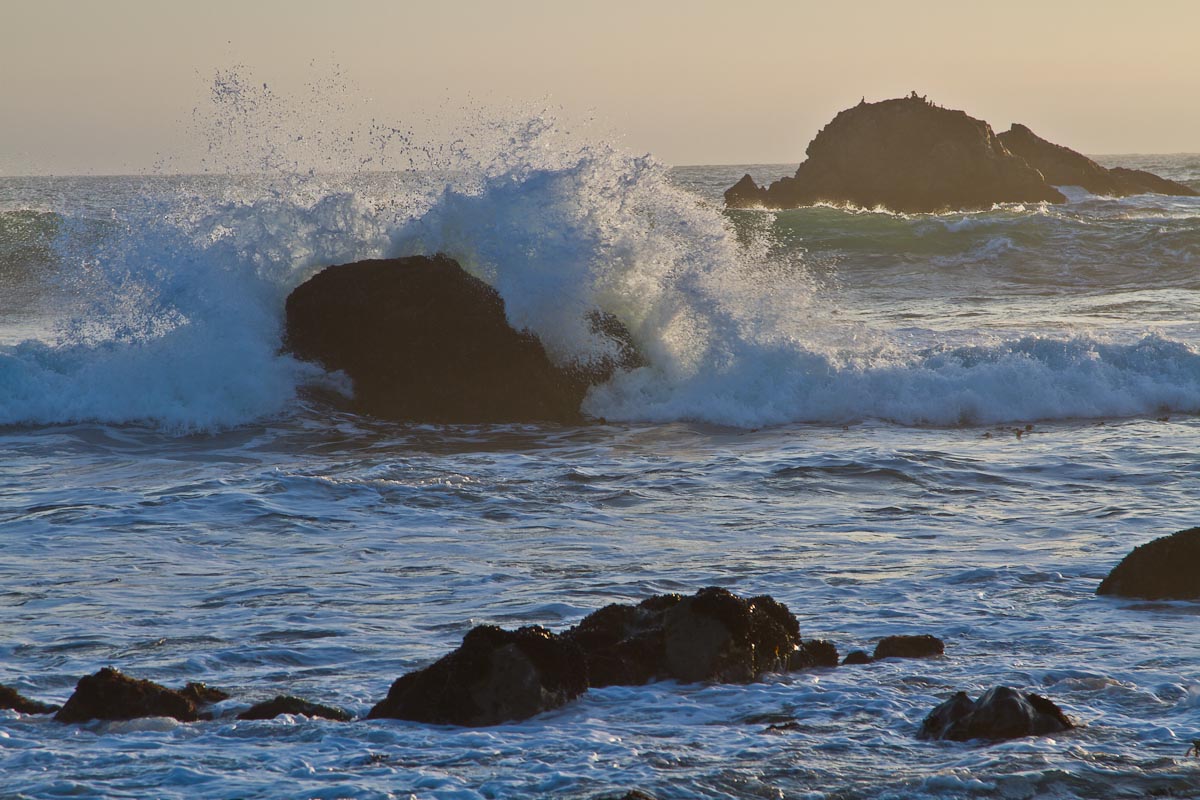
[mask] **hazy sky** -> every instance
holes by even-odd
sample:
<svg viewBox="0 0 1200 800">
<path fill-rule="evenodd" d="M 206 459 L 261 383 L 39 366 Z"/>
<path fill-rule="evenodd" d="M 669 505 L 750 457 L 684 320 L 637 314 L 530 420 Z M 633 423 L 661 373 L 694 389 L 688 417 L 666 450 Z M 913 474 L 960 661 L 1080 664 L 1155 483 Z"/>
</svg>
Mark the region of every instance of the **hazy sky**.
<svg viewBox="0 0 1200 800">
<path fill-rule="evenodd" d="M 208 106 L 214 73 L 236 67 L 285 96 L 303 96 L 306 84 L 335 77 L 350 87 L 329 129 L 348 129 L 374 119 L 419 129 L 433 109 L 465 101 L 492 106 L 549 101 L 571 116 L 593 114 L 605 128 L 620 132 L 623 145 L 675 164 L 798 162 L 814 133 L 843 107 L 918 91 L 937 102 L 988 120 L 998 131 L 1019 120 L 1047 138 L 1089 153 L 1200 151 L 1200 0 L 941 2 L 803 2 L 799 0 L 542 2 L 537 0 L 408 2 L 267 0 L 176 2 L 169 0 L 0 0 L 0 174 L 133 172 L 150 169 L 165 157 L 170 169 L 194 169 L 203 149 L 193 111 Z"/>
</svg>

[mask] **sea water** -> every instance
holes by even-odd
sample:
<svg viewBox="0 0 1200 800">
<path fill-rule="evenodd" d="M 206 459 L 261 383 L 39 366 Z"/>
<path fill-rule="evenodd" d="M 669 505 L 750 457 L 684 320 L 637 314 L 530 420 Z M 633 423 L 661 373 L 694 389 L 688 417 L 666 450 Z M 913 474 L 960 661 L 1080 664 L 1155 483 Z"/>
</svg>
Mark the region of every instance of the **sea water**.
<svg viewBox="0 0 1200 800">
<path fill-rule="evenodd" d="M 1200 730 L 1200 604 L 1097 598 L 1096 584 L 1133 546 L 1198 523 L 1200 443 L 1200 199 L 1149 195 L 1112 200 L 1068 188 L 1069 202 L 930 216 L 825 207 L 775 212 L 723 210 L 720 193 L 748 170 L 761 182 L 790 172 L 788 165 L 674 168 L 603 145 L 554 149 L 536 124 L 469 168 L 331 175 L 0 178 L 0 681 L 44 701 L 64 702 L 80 677 L 107 665 L 172 686 L 200 680 L 232 692 L 211 721 L 187 724 L 161 719 L 76 725 L 0 711 L 0 797 L 582 798 L 639 788 L 660 798 L 1200 797 L 1200 759 L 1184 757 Z M 597 307 L 623 318 L 649 363 L 592 390 L 588 425 L 403 425 L 345 414 L 314 401 L 311 386 L 346 391 L 345 381 L 281 352 L 283 300 L 321 266 L 363 258 L 444 251 L 501 291 L 511 324 L 537 332 L 556 361 L 588 360 L 601 351 L 585 319 Z M 713 585 L 779 598 L 798 616 L 803 637 L 831 639 L 843 654 L 892 634 L 930 633 L 946 640 L 946 657 L 804 671 L 741 685 L 659 683 L 599 689 L 531 720 L 475 730 L 393 721 L 235 720 L 248 704 L 286 692 L 364 715 L 397 677 L 450 651 L 473 625 L 568 627 L 599 606 Z M 996 744 L 923 742 L 915 737 L 925 713 L 957 690 L 976 694 L 999 684 L 1048 695 L 1080 725 L 1068 733 Z M 1116 156 L 1105 163 L 1145 167 L 1200 188 L 1200 156 Z"/>
</svg>

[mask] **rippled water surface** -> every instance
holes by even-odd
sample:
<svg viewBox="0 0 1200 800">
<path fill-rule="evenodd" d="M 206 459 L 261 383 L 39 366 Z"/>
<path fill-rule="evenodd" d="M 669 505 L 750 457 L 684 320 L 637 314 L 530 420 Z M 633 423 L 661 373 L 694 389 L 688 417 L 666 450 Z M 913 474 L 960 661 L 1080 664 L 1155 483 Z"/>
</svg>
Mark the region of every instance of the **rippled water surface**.
<svg viewBox="0 0 1200 800">
<path fill-rule="evenodd" d="M 186 724 L 161 719 L 76 725 L 0 711 L 0 797 L 587 798 L 638 787 L 661 798 L 1200 797 L 1200 760 L 1183 755 L 1200 731 L 1200 604 L 1097 598 L 1094 587 L 1131 547 L 1195 524 L 1200 491 L 1200 204 L 1191 199 L 1073 197 L 1069 205 L 914 218 L 827 208 L 723 214 L 718 194 L 749 168 L 760 182 L 786 167 L 684 168 L 662 179 L 626 165 L 616 178 L 594 175 L 595 164 L 522 173 L 398 216 L 377 202 L 380 186 L 285 203 L 267 196 L 210 203 L 230 186 L 204 181 L 136 231 L 142 192 L 123 179 L 1 181 L 3 315 L 0 319 L 0 681 L 41 700 L 63 702 L 79 677 L 108 665 L 173 686 L 198 679 L 233 692 L 214 721 Z M 318 372 L 278 355 L 278 309 L 285 292 L 323 263 L 413 248 L 434 242 L 494 280 L 514 313 L 563 351 L 585 346 L 542 294 L 562 291 L 558 263 L 595 303 L 622 312 L 655 366 L 593 393 L 588 407 L 609 422 L 584 426 L 410 427 L 342 415 L 305 398 Z M 776 596 L 798 615 L 803 636 L 831 639 L 843 654 L 894 633 L 931 633 L 946 640 L 946 657 L 800 672 L 746 685 L 609 686 L 529 721 L 475 731 L 394 721 L 234 720 L 248 704 L 284 692 L 366 713 L 395 678 L 448 652 L 474 624 L 569 626 L 600 606 L 711 585 Z M 1004 684 L 1049 695 L 1081 726 L 1071 733 L 991 745 L 917 741 L 924 714 L 952 693 Z M 1158 165 L 1168 177 L 1196 181 L 1192 156 Z M 454 238 L 467 218 L 487 220 L 489 234 Z M 152 194 L 177 196 L 160 178 Z"/>
</svg>

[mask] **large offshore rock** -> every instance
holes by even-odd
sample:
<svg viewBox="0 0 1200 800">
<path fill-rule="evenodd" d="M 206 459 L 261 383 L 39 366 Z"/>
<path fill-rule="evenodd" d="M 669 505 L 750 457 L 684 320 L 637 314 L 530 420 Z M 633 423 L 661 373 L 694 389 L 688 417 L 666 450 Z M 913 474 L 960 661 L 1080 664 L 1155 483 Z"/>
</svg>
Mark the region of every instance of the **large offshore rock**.
<svg viewBox="0 0 1200 800">
<path fill-rule="evenodd" d="M 825 643 L 798 651 L 801 645 L 798 623 L 787 607 L 767 596 L 744 599 L 720 588 L 709 587 L 688 598 L 673 594 L 652 597 L 635 606 L 612 604 L 588 616 L 562 636 L 579 645 L 587 661 L 590 686 L 597 687 L 611 685 L 636 685 L 660 678 L 684 681 L 749 682 L 768 672 L 786 672 L 799 651 L 796 667 L 828 665 L 831 646 Z M 836 651 L 832 652 L 832 662 L 836 665 Z"/>
<path fill-rule="evenodd" d="M 792 177 L 785 177 L 762 189 L 746 178 L 726 192 L 726 204 L 731 207 L 791 208 L 825 202 L 909 212 L 931 212 L 966 209 L 985 209 L 1002 202 L 1065 202 L 1065 197 L 1046 182 L 1041 173 L 1006 149 L 986 122 L 933 104 L 914 94 L 909 97 L 859 105 L 839 113 L 808 145 L 807 157 Z"/>
<path fill-rule="evenodd" d="M 466 635 L 460 647 L 424 669 L 406 674 L 393 683 L 386 698 L 371 709 L 367 718 L 394 718 L 428 723 L 470 726 L 483 726 L 524 719 L 560 706 L 587 690 L 586 666 L 582 655 L 575 645 L 538 626 L 524 627 L 516 631 L 506 631 L 494 626 L 477 626 Z"/>
<path fill-rule="evenodd" d="M 1133 550 L 1116 566 L 1097 588 L 1097 594 L 1153 599 L 1200 599 L 1200 526 L 1156 539 Z"/>
<path fill-rule="evenodd" d="M 613 340 L 615 356 L 592 364 L 561 367 L 551 362 L 539 340 L 531 333 L 512 330 L 506 318 L 503 300 L 492 287 L 465 272 L 455 260 L 440 256 L 365 261 L 329 267 L 293 290 L 286 302 L 286 346 L 301 359 L 318 362 L 328 370 L 342 370 L 353 382 L 352 410 L 388 419 L 442 423 L 549 421 L 574 422 L 581 420 L 580 404 L 590 385 L 605 382 L 617 367 L 639 364 L 625 327 L 612 316 L 596 313 L 593 318 L 594 331 Z"/>
<path fill-rule="evenodd" d="M 1045 697 L 1029 693 L 1023 693 L 1009 687 L 996 687 L 987 691 L 975 702 L 964 692 L 958 692 L 950 699 L 936 707 L 924 720 L 919 734 L 920 738 L 943 739 L 962 741 L 973 739 L 1000 740 L 1055 733 L 1071 729 L 1074 725 L 1057 705 Z"/>
<path fill-rule="evenodd" d="M 171 717 L 184 722 L 196 721 L 200 718 L 195 703 L 182 693 L 149 681 L 131 678 L 109 666 L 80 679 L 73 694 L 56 714 L 55 719 L 61 722 L 79 722 L 91 720 L 126 720 L 147 717 Z"/>
<path fill-rule="evenodd" d="M 1173 195 L 1197 195 L 1189 187 L 1144 171 L 1121 168 L 1107 169 L 1081 154 L 1064 146 L 1054 144 L 1036 135 L 1025 125 L 1015 124 L 1008 131 L 998 134 L 998 138 L 1010 152 L 1025 159 L 1028 163 L 1042 173 L 1047 182 L 1056 186 L 1079 186 L 1094 194 L 1110 196 L 1120 196 L 1151 192 Z"/>
</svg>

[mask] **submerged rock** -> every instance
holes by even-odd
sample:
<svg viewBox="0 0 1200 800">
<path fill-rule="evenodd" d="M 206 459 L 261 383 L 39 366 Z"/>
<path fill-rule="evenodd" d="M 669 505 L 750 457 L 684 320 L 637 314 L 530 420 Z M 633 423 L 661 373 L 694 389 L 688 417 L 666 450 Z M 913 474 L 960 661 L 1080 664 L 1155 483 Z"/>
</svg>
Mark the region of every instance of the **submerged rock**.
<svg viewBox="0 0 1200 800">
<path fill-rule="evenodd" d="M 1076 727 L 1058 706 L 1047 698 L 1032 693 L 1023 693 L 1008 687 L 996 687 L 987 691 L 975 702 L 964 692 L 958 692 L 950 699 L 936 707 L 925 719 L 918 735 L 922 738 L 955 740 L 984 739 L 1000 740 L 1062 732 Z"/>
<path fill-rule="evenodd" d="M 873 659 L 871 655 L 862 650 L 854 650 L 847 654 L 841 663 L 844 665 L 859 665 L 871 663 Z"/>
<path fill-rule="evenodd" d="M 886 637 L 878 642 L 873 655 L 873 660 L 888 658 L 925 658 L 937 656 L 944 654 L 944 643 L 939 638 L 926 634 L 920 635 L 899 635 Z"/>
<path fill-rule="evenodd" d="M 825 202 L 906 212 L 931 212 L 968 209 L 987 209 L 1000 202 L 1065 202 L 1065 197 L 1046 182 L 1041 174 L 1022 159 L 1009 152 L 986 123 L 963 112 L 941 108 L 914 94 L 909 97 L 859 105 L 839 113 L 807 146 L 807 160 L 800 164 L 794 176 L 782 178 L 763 189 L 747 176 L 725 194 L 729 207 L 791 208 Z"/>
<path fill-rule="evenodd" d="M 587 671 L 582 654 L 574 644 L 538 626 L 524 627 L 514 632 L 491 626 L 478 626 L 467 634 L 459 648 L 424 669 L 406 674 L 393 683 L 386 698 L 371 709 L 367 718 L 394 718 L 430 723 L 469 726 L 483 726 L 524 719 L 561 706 L 587 690 Z"/>
<path fill-rule="evenodd" d="M 286 301 L 286 346 L 299 358 L 320 363 L 328 370 L 342 370 L 353 382 L 352 410 L 388 419 L 423 422 L 458 423 L 542 421 L 580 422 L 580 404 L 590 386 L 606 381 L 617 368 L 640 365 L 626 328 L 613 316 L 595 312 L 592 316 L 593 333 L 610 341 L 610 355 L 595 362 L 564 367 L 552 363 L 540 341 L 532 333 L 513 331 L 506 318 L 504 302 L 494 288 L 464 271 L 456 262 L 442 255 L 358 262 L 327 268 L 295 289 Z"/>
<path fill-rule="evenodd" d="M 1097 594 L 1152 599 L 1200 599 L 1200 527 L 1181 531 L 1152 541 L 1134 549 L 1116 566 L 1097 588 Z"/>
<path fill-rule="evenodd" d="M 56 714 L 55 719 L 61 722 L 81 722 L 95 719 L 104 720 L 126 720 L 147 717 L 171 717 L 183 722 L 197 721 L 200 717 L 194 702 L 182 693 L 149 681 L 131 678 L 109 666 L 94 674 L 80 679 L 73 694 Z"/>
<path fill-rule="evenodd" d="M 1042 173 L 1048 183 L 1058 186 L 1079 186 L 1094 194 L 1118 197 L 1149 192 L 1174 195 L 1197 195 L 1188 187 L 1147 172 L 1120 168 L 1108 170 L 1082 154 L 1063 146 L 1054 144 L 1036 135 L 1025 125 L 1013 124 L 1009 130 L 999 134 L 998 138 L 1010 152 L 1021 157 Z"/>
<path fill-rule="evenodd" d="M 635 606 L 612 604 L 584 618 L 580 623 L 562 636 L 578 645 L 586 658 L 590 686 L 637 685 L 661 678 L 683 681 L 749 682 L 768 672 L 786 672 L 801 643 L 798 623 L 787 607 L 767 596 L 745 599 L 720 588 L 708 587 L 687 598 L 676 594 L 653 596 Z M 828 643 L 796 657 L 806 667 L 828 662 Z"/>
<path fill-rule="evenodd" d="M 279 695 L 271 700 L 259 703 L 236 716 L 240 720 L 267 720 L 286 714 L 291 715 L 323 718 L 343 722 L 351 721 L 353 717 L 344 710 L 310 702 L 293 696 Z"/>
<path fill-rule="evenodd" d="M 48 714 L 59 710 L 60 706 L 47 704 L 26 698 L 13 688 L 0 684 L 0 709 L 8 709 L 17 711 L 24 714 Z"/>
</svg>

